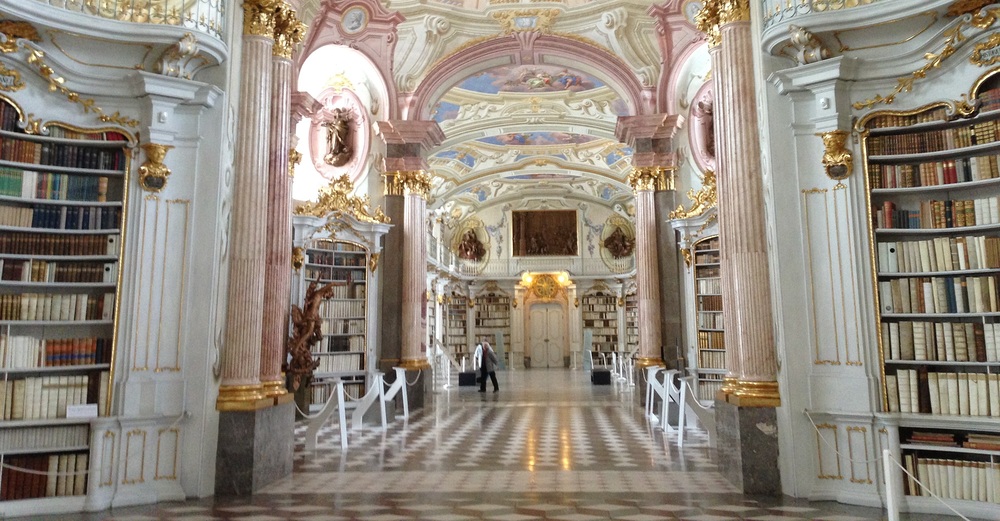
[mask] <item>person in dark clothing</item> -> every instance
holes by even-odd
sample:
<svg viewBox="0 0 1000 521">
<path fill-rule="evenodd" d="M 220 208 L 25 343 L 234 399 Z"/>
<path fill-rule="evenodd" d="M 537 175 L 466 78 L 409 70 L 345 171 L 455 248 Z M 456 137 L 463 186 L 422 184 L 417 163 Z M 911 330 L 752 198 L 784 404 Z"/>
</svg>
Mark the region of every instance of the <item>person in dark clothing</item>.
<svg viewBox="0 0 1000 521">
<path fill-rule="evenodd" d="M 482 353 L 480 387 L 479 392 L 486 392 L 486 377 L 489 376 L 494 388 L 494 392 L 500 391 L 495 371 L 499 363 L 497 356 L 488 341 L 483 340 L 482 345 L 483 348 Z"/>
</svg>

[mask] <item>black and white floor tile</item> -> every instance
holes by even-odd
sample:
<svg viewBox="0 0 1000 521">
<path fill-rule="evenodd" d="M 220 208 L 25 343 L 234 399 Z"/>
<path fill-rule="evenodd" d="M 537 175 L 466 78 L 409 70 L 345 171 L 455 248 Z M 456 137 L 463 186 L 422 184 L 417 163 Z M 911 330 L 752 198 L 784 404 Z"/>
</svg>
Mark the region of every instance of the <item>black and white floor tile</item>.
<svg viewBox="0 0 1000 521">
<path fill-rule="evenodd" d="M 646 419 L 631 387 L 622 386 L 592 386 L 586 372 L 566 370 L 501 371 L 499 393 L 477 393 L 475 387 L 445 389 L 430 396 L 426 407 L 411 413 L 409 418 L 395 417 L 384 431 L 380 425 L 365 425 L 360 432 L 350 432 L 348 450 L 341 450 L 339 428 L 332 424 L 321 430 L 317 451 L 306 450 L 303 423 L 297 429 L 293 475 L 248 498 L 209 498 L 83 514 L 39 517 L 38 520 L 123 521 L 175 520 L 180 521 L 324 521 L 347 520 L 382 521 L 459 521 L 468 520 L 513 521 L 551 520 L 570 521 L 608 520 L 637 521 L 670 520 L 703 521 L 753 520 L 758 521 L 879 521 L 886 515 L 879 509 L 787 498 L 751 497 L 737 493 L 718 471 L 704 433 L 687 431 L 683 448 L 677 448 L 676 432 L 663 433 Z M 906 521 L 929 521 L 943 516 L 903 516 Z"/>
</svg>

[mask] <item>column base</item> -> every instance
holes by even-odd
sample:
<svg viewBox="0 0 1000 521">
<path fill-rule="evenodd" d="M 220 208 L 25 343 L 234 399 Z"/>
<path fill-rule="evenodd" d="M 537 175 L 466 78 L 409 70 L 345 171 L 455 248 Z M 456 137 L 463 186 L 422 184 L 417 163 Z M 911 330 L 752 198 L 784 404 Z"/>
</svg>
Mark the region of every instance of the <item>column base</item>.
<svg viewBox="0 0 1000 521">
<path fill-rule="evenodd" d="M 781 494 L 781 486 L 778 459 L 778 442 L 776 409 L 769 407 L 749 407 L 737 405 L 725 400 L 717 400 L 715 406 L 716 422 L 718 439 L 717 443 L 718 467 L 724 476 L 744 494 L 751 494 L 776 496 Z"/>
<path fill-rule="evenodd" d="M 255 385 L 233 386 L 224 386 L 220 387 L 216 405 L 216 410 L 221 411 L 252 411 L 272 406 L 274 402 L 273 398 L 269 397 L 264 394 L 261 384 L 253 384 Z"/>
<path fill-rule="evenodd" d="M 215 484 L 215 496 L 247 496 L 259 491 L 268 485 L 291 474 L 293 460 L 295 407 L 291 402 L 252 411 L 222 411 L 219 416 L 219 424 Z"/>
</svg>

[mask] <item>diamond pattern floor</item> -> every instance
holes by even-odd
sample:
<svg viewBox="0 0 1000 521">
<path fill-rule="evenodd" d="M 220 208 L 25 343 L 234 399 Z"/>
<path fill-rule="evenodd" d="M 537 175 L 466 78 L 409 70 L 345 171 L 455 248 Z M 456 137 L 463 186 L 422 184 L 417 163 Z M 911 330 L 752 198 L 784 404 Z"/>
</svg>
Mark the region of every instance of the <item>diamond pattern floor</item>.
<svg viewBox="0 0 1000 521">
<path fill-rule="evenodd" d="M 350 434 L 348 450 L 340 450 L 339 431 L 330 425 L 321 432 L 317 451 L 305 450 L 304 423 L 297 428 L 294 473 L 250 498 L 209 498 L 83 514 L 35 517 L 40 520 L 90 521 L 203 520 L 261 521 L 406 520 L 459 521 L 601 520 L 774 521 L 864 521 L 884 519 L 882 510 L 823 502 L 810 502 L 786 497 L 764 498 L 741 495 L 719 474 L 705 436 L 690 430 L 682 450 L 677 448 L 675 433 L 663 433 L 649 424 L 630 387 L 590 385 L 588 373 L 566 370 L 500 371 L 500 393 L 477 393 L 475 387 L 445 389 L 429 397 L 427 407 L 411 412 L 410 419 L 395 418 L 385 431 L 374 425 Z M 945 517 L 904 515 L 906 521 L 928 521 Z"/>
</svg>

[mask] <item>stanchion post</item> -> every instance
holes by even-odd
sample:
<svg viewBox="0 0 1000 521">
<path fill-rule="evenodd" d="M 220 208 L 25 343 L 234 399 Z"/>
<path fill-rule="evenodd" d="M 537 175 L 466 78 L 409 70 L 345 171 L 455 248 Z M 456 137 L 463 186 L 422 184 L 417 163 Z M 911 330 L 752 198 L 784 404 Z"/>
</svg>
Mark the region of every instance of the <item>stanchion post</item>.
<svg viewBox="0 0 1000 521">
<path fill-rule="evenodd" d="M 883 452 L 883 469 L 885 477 L 887 521 L 899 521 L 899 499 L 897 495 L 899 490 L 899 474 L 896 469 L 889 450 L 885 449 Z"/>
</svg>

